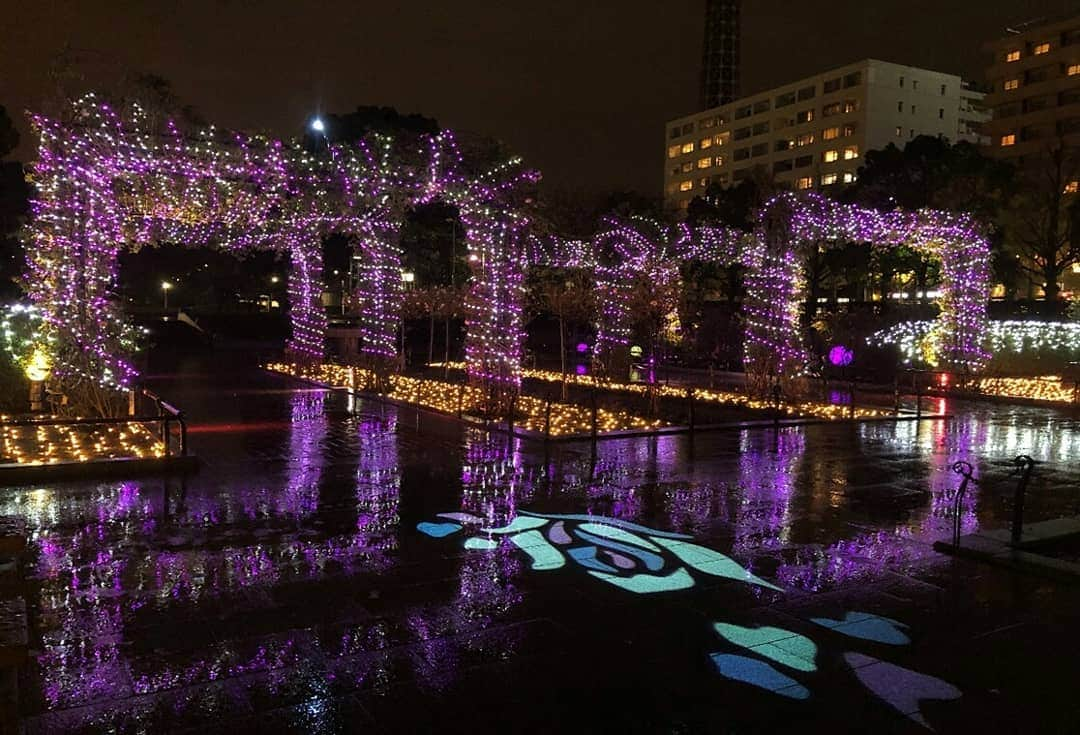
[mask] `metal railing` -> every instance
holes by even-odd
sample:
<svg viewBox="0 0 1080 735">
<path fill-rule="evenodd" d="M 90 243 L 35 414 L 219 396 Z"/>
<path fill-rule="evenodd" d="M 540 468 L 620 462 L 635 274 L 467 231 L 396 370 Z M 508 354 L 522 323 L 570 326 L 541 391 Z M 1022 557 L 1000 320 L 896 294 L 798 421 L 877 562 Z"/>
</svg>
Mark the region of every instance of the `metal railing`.
<svg viewBox="0 0 1080 735">
<path fill-rule="evenodd" d="M 1037 462 L 1028 455 L 1020 455 L 1008 463 L 1014 468 L 1009 477 L 1019 477 L 1013 496 L 1012 520 L 1010 531 L 1010 541 L 1013 546 L 1017 546 L 1022 542 L 1024 511 L 1027 488 Z M 980 484 L 974 476 L 974 470 L 971 464 L 965 461 L 955 461 L 952 466 L 952 470 L 963 478 L 953 498 L 953 530 L 952 539 L 954 548 L 960 547 L 963 500 L 971 483 Z"/>
<path fill-rule="evenodd" d="M 165 457 L 188 457 L 187 432 L 187 422 L 181 411 L 147 389 L 129 391 L 128 415 L 117 417 L 52 417 L 16 419 L 3 422 L 3 426 L 22 427 L 65 426 L 101 426 L 131 424 L 157 425 L 156 435 L 162 443 Z M 149 400 L 154 414 L 139 414 L 137 410 L 139 396 Z"/>
</svg>

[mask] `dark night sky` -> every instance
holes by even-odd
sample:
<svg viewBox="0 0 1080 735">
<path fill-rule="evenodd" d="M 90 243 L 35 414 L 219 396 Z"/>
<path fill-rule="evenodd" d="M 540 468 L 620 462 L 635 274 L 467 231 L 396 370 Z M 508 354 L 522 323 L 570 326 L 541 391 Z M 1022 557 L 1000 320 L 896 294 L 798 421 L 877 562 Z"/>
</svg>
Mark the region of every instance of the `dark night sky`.
<svg viewBox="0 0 1080 735">
<path fill-rule="evenodd" d="M 0 102 L 14 115 L 27 108 L 39 109 L 51 88 L 47 69 L 65 43 L 81 52 L 87 84 L 104 90 L 125 72 L 154 72 L 172 80 L 177 94 L 218 125 L 293 136 L 315 110 L 349 111 L 359 104 L 387 105 L 436 117 L 443 125 L 500 137 L 557 186 L 594 190 L 631 189 L 657 194 L 661 186 L 663 122 L 695 110 L 704 0 L 547 0 L 543 2 L 393 0 L 379 3 L 362 0 L 13 0 L 0 11 Z M 985 62 L 981 41 L 998 36 L 1006 24 L 1080 8 L 1077 0 L 832 0 L 828 3 L 744 0 L 743 91 L 751 92 L 869 56 L 956 73 L 980 80 Z M 33 155 L 27 135 L 18 153 L 25 160 Z"/>
</svg>

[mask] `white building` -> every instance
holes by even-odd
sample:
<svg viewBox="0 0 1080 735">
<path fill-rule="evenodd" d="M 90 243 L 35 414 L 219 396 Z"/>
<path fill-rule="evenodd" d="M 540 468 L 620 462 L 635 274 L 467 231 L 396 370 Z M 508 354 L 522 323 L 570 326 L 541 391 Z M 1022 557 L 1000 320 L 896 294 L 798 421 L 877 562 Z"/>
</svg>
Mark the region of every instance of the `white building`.
<svg viewBox="0 0 1080 735">
<path fill-rule="evenodd" d="M 664 183 L 665 202 L 669 207 L 685 209 L 694 197 L 702 195 L 710 184 L 734 185 L 760 167 L 778 183 L 798 189 L 820 188 L 854 182 L 864 152 L 894 143 L 901 146 L 918 135 L 942 136 L 952 141 L 985 142 L 976 131 L 989 116 L 981 108 L 982 93 L 972 89 L 956 75 L 869 59 L 739 99 L 734 102 L 669 122 L 666 129 Z"/>
</svg>

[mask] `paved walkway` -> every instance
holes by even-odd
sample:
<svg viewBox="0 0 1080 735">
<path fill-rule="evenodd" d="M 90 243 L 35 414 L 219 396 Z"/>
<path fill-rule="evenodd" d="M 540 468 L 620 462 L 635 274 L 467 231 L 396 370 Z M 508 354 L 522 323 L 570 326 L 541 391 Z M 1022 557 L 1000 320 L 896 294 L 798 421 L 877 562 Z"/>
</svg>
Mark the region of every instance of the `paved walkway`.
<svg viewBox="0 0 1080 735">
<path fill-rule="evenodd" d="M 821 426 L 614 441 L 552 448 L 463 429 L 453 421 L 373 403 L 349 407 L 344 398 L 223 361 L 182 364 L 179 374 L 157 376 L 154 388 L 192 414 L 191 444 L 205 465 L 192 479 L 66 484 L 0 490 L 0 514 L 24 515 L 33 533 L 30 572 L 39 594 L 29 601 L 40 653 L 22 678 L 26 732 L 772 732 L 791 728 L 827 732 L 1066 732 L 1079 721 L 1077 620 L 1080 591 L 936 555 L 929 544 L 948 534 L 956 478 L 947 468 L 956 458 L 972 461 L 983 481 L 962 507 L 963 529 L 1005 526 L 1009 508 L 995 490 L 1009 488 L 1001 463 L 1024 451 L 1043 461 L 1028 506 L 1031 520 L 1080 512 L 1080 428 L 1076 418 L 1046 410 L 954 405 L 954 422 Z"/>
</svg>

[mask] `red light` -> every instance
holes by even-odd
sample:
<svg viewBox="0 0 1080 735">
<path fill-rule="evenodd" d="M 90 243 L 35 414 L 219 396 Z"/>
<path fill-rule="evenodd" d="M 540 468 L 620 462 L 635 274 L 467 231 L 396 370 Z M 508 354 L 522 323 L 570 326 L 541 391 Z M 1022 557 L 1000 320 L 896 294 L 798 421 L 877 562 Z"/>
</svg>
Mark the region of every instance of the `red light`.
<svg viewBox="0 0 1080 735">
<path fill-rule="evenodd" d="M 950 375 L 946 373 L 942 373 L 939 377 L 939 383 L 941 387 L 948 387 L 950 380 Z"/>
</svg>

